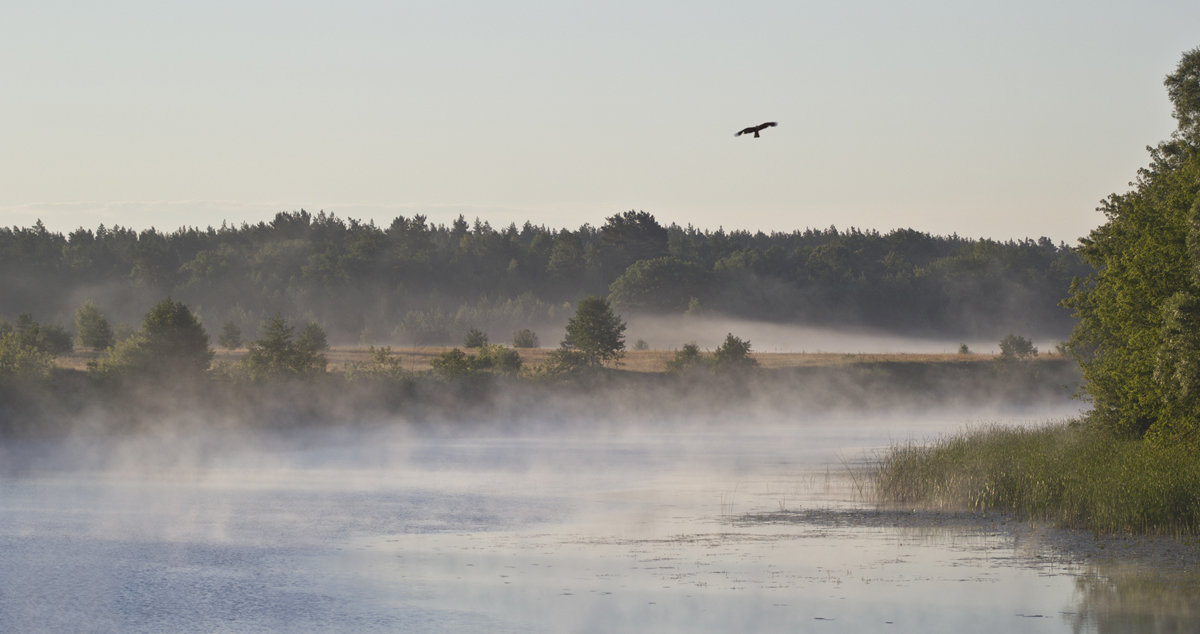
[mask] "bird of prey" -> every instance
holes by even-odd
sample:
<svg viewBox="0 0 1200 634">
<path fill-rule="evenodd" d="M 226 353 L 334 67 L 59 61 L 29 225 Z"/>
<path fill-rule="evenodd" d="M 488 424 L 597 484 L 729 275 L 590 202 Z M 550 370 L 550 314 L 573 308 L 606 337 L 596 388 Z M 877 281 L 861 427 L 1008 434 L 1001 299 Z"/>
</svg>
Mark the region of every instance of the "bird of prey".
<svg viewBox="0 0 1200 634">
<path fill-rule="evenodd" d="M 752 133 L 756 139 L 760 136 L 759 132 L 768 127 L 773 127 L 779 124 L 776 122 L 766 122 L 755 126 L 747 127 L 735 133 L 735 137 L 740 135 Z"/>
</svg>

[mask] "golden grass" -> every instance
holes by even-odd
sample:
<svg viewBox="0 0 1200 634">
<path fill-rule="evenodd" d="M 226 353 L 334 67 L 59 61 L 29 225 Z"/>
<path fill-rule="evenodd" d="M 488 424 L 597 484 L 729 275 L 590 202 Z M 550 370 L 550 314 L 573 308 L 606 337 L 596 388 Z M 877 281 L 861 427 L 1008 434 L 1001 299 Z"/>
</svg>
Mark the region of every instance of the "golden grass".
<svg viewBox="0 0 1200 634">
<path fill-rule="evenodd" d="M 795 367 L 834 367 L 865 363 L 898 362 L 923 363 L 980 362 L 994 360 L 999 355 L 942 353 L 936 354 L 908 353 L 873 354 L 869 353 L 790 353 L 759 352 L 751 355 L 764 368 L 771 369 Z M 667 363 L 674 357 L 675 350 L 628 350 L 618 367 L 624 371 L 653 373 L 666 371 Z M 392 347 L 392 353 L 402 359 L 403 368 L 410 371 L 422 371 L 430 369 L 431 360 L 453 347 L 426 346 L 422 347 Z M 341 372 L 347 363 L 366 362 L 370 360 L 369 348 L 354 346 L 337 346 L 326 352 L 330 372 Z M 80 349 L 68 354 L 57 357 L 56 363 L 59 368 L 86 370 L 89 361 L 103 356 L 103 351 Z M 544 363 L 554 348 L 517 349 L 526 367 Z M 215 350 L 214 362 L 235 362 L 246 354 L 245 348 L 231 351 L 222 349 Z M 1037 359 L 1054 359 L 1057 355 L 1041 355 Z"/>
</svg>

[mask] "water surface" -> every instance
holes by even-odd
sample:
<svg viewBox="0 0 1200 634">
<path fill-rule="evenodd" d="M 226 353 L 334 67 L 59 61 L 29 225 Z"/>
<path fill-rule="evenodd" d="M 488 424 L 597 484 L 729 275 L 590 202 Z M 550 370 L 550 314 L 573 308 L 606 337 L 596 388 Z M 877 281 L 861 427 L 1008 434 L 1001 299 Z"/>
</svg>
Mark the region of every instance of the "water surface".
<svg viewBox="0 0 1200 634">
<path fill-rule="evenodd" d="M 927 440 L 971 425 L 1028 423 L 1032 419 L 943 413 L 914 417 L 836 417 L 680 423 L 623 420 L 613 423 L 418 427 L 400 422 L 251 434 L 166 433 L 107 442 L 92 438 L 6 447 L 0 486 L 0 631 L 193 632 L 305 631 L 670 632 L 730 631 L 1049 632 L 1104 631 L 1167 625 L 1195 627 L 1195 568 L 1148 565 L 1135 553 L 1096 559 L 1061 550 L 1052 532 L 993 518 L 880 511 L 864 503 L 852 468 L 894 442 Z"/>
</svg>

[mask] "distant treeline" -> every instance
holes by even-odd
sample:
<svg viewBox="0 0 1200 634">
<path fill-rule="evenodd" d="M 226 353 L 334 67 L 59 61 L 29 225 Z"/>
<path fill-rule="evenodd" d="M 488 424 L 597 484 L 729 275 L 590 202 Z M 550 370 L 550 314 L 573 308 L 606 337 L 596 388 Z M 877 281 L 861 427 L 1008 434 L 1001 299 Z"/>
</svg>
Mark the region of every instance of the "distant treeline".
<svg viewBox="0 0 1200 634">
<path fill-rule="evenodd" d="M 274 313 L 321 324 L 334 342 L 456 343 L 469 328 L 493 329 L 500 337 L 522 328 L 559 327 L 572 312 L 571 304 L 588 295 L 608 297 L 621 313 L 706 313 L 785 323 L 857 325 L 915 334 L 998 336 L 1011 332 L 1064 337 L 1071 327 L 1070 314 L 1059 306 L 1073 279 L 1091 272 L 1072 249 L 1047 239 L 1000 241 L 934 236 L 914 230 L 874 231 L 828 229 L 770 233 L 661 226 L 649 212 L 631 211 L 609 217 L 602 226 L 555 230 L 527 223 L 495 229 L 486 221 L 458 218 L 448 226 L 430 224 L 425 216 L 397 217 L 386 227 L 304 210 L 278 213 L 271 222 L 161 232 L 114 227 L 80 228 L 65 235 L 47 230 L 40 222 L 29 228 L 0 228 L 0 315 L 12 319 L 25 312 L 44 322 L 70 323 L 76 308 L 90 300 L 116 324 L 136 324 L 149 306 L 167 296 L 188 304 L 212 330 L 230 321 L 250 333 Z"/>
</svg>

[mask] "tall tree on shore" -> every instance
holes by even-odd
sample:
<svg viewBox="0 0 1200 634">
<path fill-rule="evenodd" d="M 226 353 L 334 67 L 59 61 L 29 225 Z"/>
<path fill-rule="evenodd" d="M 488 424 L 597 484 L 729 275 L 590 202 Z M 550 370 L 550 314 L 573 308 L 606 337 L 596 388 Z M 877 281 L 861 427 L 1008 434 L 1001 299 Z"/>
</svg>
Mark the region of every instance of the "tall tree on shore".
<svg viewBox="0 0 1200 634">
<path fill-rule="evenodd" d="M 1200 295 L 1200 278 L 1195 273 L 1200 262 L 1195 225 L 1200 204 L 1200 48 L 1184 53 L 1177 69 L 1165 81 L 1179 127 L 1170 139 L 1150 149 L 1150 165 L 1140 170 L 1130 192 L 1110 195 L 1099 208 L 1108 221 L 1080 241 L 1079 254 L 1096 269 L 1093 274 L 1074 283 L 1067 304 L 1080 320 L 1067 347 L 1080 362 L 1086 382 L 1085 390 L 1094 403 L 1093 421 L 1118 433 L 1134 437 L 1145 436 L 1161 442 L 1200 438 L 1200 400 L 1190 395 L 1193 384 L 1200 385 L 1192 366 L 1200 348 L 1196 313 Z"/>
</svg>

